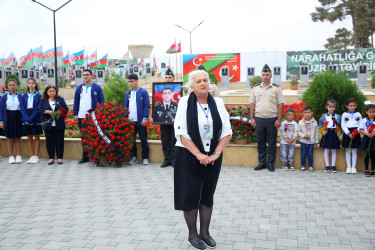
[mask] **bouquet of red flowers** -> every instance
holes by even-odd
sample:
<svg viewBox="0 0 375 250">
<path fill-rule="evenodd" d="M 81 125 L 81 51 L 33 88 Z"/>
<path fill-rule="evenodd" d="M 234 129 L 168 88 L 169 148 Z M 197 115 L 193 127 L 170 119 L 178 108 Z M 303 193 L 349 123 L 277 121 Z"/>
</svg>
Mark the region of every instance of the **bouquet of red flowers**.
<svg viewBox="0 0 375 250">
<path fill-rule="evenodd" d="M 328 127 L 327 127 L 329 123 L 329 121 L 324 121 L 326 122 L 323 122 L 324 127 L 324 131 L 327 132 L 328 131 Z M 324 146 L 325 144 L 326 134 L 325 136 L 324 134 L 323 139 L 322 145 Z"/>
<path fill-rule="evenodd" d="M 366 149 L 366 155 L 369 155 L 370 154 L 370 150 L 372 142 L 373 137 L 372 139 L 371 137 L 368 145 Z M 373 132 L 375 128 L 375 124 L 371 124 L 369 128 L 368 129 L 368 130 L 371 134 Z"/>
<path fill-rule="evenodd" d="M 48 120 L 41 123 L 42 127 L 43 126 L 51 122 L 53 121 L 51 120 L 58 120 L 61 116 L 62 118 L 66 117 L 67 112 L 66 111 L 62 106 L 57 110 L 52 112 L 51 117 L 52 118 Z"/>
<path fill-rule="evenodd" d="M 353 139 L 355 138 L 358 133 L 358 129 L 354 129 L 351 134 L 352 138 L 350 141 L 349 146 L 348 144 L 348 148 L 351 148 Z"/>
<path fill-rule="evenodd" d="M 82 120 L 81 136 L 83 149 L 87 152 L 90 159 L 92 159 L 96 166 L 106 164 L 120 166 L 126 158 L 130 158 L 131 151 L 135 143 L 134 138 L 135 128 L 133 122 L 129 120 L 126 116 L 128 112 L 123 105 L 119 105 L 115 103 L 108 102 L 101 105 L 98 104 L 95 110 L 91 110 L 84 120 Z"/>
</svg>

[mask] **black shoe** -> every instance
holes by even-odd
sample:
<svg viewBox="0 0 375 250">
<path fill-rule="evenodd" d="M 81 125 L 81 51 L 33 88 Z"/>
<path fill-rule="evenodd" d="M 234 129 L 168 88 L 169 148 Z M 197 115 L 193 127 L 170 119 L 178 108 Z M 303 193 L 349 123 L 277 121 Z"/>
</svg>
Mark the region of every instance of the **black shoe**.
<svg viewBox="0 0 375 250">
<path fill-rule="evenodd" d="M 164 168 L 168 166 L 169 165 L 171 164 L 167 161 L 165 161 L 159 166 L 162 168 Z"/>
<path fill-rule="evenodd" d="M 268 169 L 270 172 L 274 172 L 275 170 L 273 165 L 269 165 L 268 168 Z"/>
<path fill-rule="evenodd" d="M 49 165 L 53 165 L 54 163 L 54 161 L 46 163 Z"/>
<path fill-rule="evenodd" d="M 335 166 L 333 166 L 332 165 L 331 170 L 333 173 L 337 173 L 338 172 Z"/>
<path fill-rule="evenodd" d="M 262 170 L 262 169 L 266 169 L 267 167 L 265 165 L 261 165 L 259 164 L 258 166 L 254 168 L 255 171 Z"/>
<path fill-rule="evenodd" d="M 205 238 L 201 235 L 199 235 L 199 238 L 204 241 L 205 244 L 210 248 L 214 248 L 216 247 L 216 243 L 214 239 L 210 236 L 209 236 L 206 238 Z"/>
<path fill-rule="evenodd" d="M 189 244 L 195 248 L 196 249 L 206 249 L 206 245 L 204 241 L 198 238 L 197 240 L 193 241 L 189 239 L 188 240 Z"/>
<path fill-rule="evenodd" d="M 78 164 L 80 164 L 84 163 L 89 162 L 89 159 L 87 158 L 83 158 L 79 160 Z"/>
<path fill-rule="evenodd" d="M 62 165 L 63 164 L 62 160 L 61 162 L 58 162 L 58 165 Z"/>
<path fill-rule="evenodd" d="M 326 166 L 325 171 L 326 173 L 330 173 L 331 171 L 331 167 L 330 166 Z"/>
</svg>

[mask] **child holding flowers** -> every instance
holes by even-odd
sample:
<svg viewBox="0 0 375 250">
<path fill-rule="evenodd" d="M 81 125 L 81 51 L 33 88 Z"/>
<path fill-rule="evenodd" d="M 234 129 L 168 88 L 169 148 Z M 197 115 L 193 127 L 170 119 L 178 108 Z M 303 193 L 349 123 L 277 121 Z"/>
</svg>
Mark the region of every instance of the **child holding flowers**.
<svg viewBox="0 0 375 250">
<path fill-rule="evenodd" d="M 359 147 L 360 150 L 366 151 L 365 156 L 364 162 L 365 164 L 365 171 L 364 173 L 366 177 L 370 177 L 371 175 L 375 175 L 375 140 L 374 142 L 373 138 L 375 135 L 375 106 L 374 104 L 370 104 L 366 106 L 366 117 L 361 120 L 359 128 L 360 132 L 360 133 L 364 135 L 363 139 L 360 144 Z M 369 162 L 371 156 L 371 174 L 369 171 Z"/>
<path fill-rule="evenodd" d="M 293 171 L 295 170 L 294 165 L 294 161 L 295 145 L 297 137 L 297 124 L 293 119 L 295 115 L 294 110 L 293 108 L 288 108 L 285 113 L 286 120 L 285 120 L 281 123 L 280 130 L 280 134 L 281 138 L 280 143 L 280 155 L 281 161 L 283 166 L 282 167 L 283 170 L 289 170 Z M 288 167 L 289 164 L 289 169 Z"/>
<path fill-rule="evenodd" d="M 350 98 L 346 103 L 347 112 L 343 113 L 341 127 L 343 131 L 343 136 L 342 147 L 346 149 L 346 158 L 347 168 L 346 173 L 349 174 L 351 173 L 356 174 L 357 172 L 356 168 L 357 158 L 357 150 L 359 146 L 361 140 L 360 135 L 358 131 L 362 117 L 360 113 L 356 111 L 358 104 L 354 98 Z"/>
<path fill-rule="evenodd" d="M 326 165 L 325 173 L 331 172 L 336 173 L 338 172 L 335 165 L 336 163 L 336 149 L 340 149 L 340 144 L 339 137 L 341 134 L 341 130 L 340 126 L 341 122 L 341 116 L 334 113 L 336 106 L 336 101 L 333 99 L 329 99 L 326 104 L 327 113 L 322 115 L 319 122 L 319 126 L 323 136 L 321 140 L 320 147 L 324 148 L 324 158 Z M 332 157 L 331 166 L 329 163 L 329 152 L 331 150 Z"/>
</svg>

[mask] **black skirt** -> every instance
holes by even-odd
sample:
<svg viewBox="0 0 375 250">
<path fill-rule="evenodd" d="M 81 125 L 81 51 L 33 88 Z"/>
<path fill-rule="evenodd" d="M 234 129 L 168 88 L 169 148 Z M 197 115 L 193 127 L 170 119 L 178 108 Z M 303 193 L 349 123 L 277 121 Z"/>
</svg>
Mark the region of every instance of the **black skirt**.
<svg viewBox="0 0 375 250">
<path fill-rule="evenodd" d="M 370 138 L 366 136 L 364 136 L 358 148 L 360 150 L 366 151 L 368 147 L 370 142 Z M 375 138 L 372 138 L 370 147 L 370 151 L 375 151 Z"/>
<path fill-rule="evenodd" d="M 7 110 L 6 113 L 7 118 L 6 122 L 6 126 L 3 130 L 3 135 L 7 137 L 8 138 L 21 138 L 22 136 L 22 125 L 21 121 L 22 115 L 20 111 L 18 110 L 14 111 L 10 110 Z"/>
<path fill-rule="evenodd" d="M 350 138 L 348 135 L 344 134 L 343 133 L 342 147 L 344 148 L 348 148 L 349 145 L 351 140 L 352 140 L 352 143 L 351 148 L 358 148 L 360 144 L 361 140 L 361 139 L 360 135 L 359 130 L 355 138 L 351 139 Z M 348 128 L 349 132 L 351 133 L 357 128 Z"/>
<path fill-rule="evenodd" d="M 42 126 L 40 125 L 35 125 L 37 124 L 32 125 L 28 125 L 24 124 L 22 127 L 22 134 L 23 136 L 30 135 L 38 135 L 43 134 Z M 30 117 L 32 115 L 33 109 L 27 109 L 27 113 Z"/>
<path fill-rule="evenodd" d="M 340 149 L 340 142 L 338 137 L 336 133 L 335 132 L 335 128 L 329 128 L 325 136 L 323 136 L 320 142 L 320 147 L 328 149 Z"/>
<path fill-rule="evenodd" d="M 185 148 L 177 146 L 175 147 L 174 164 L 174 202 L 176 210 L 190 211 L 194 209 L 198 209 L 200 204 L 202 204 L 208 207 L 213 207 L 213 199 L 221 167 L 222 156 L 219 157 L 215 166 L 209 165 L 205 166 L 198 163 L 196 157 Z M 200 169 L 194 169 L 193 165 L 197 166 Z"/>
</svg>

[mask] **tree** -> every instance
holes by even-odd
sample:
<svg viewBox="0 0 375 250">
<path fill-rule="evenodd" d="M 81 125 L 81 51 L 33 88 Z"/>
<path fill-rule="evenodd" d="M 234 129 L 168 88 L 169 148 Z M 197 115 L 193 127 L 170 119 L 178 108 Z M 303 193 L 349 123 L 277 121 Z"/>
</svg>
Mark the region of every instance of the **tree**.
<svg viewBox="0 0 375 250">
<path fill-rule="evenodd" d="M 360 24 L 364 23 L 370 19 L 375 17 L 370 15 L 370 11 L 366 11 L 372 3 L 373 4 L 374 0 L 317 0 L 321 3 L 321 7 L 316 7 L 316 12 L 311 13 L 312 20 L 315 22 L 319 21 L 323 22 L 325 21 L 329 21 L 332 23 L 338 20 L 341 21 L 347 18 L 347 17 L 351 17 L 352 21 L 353 31 L 353 39 L 354 47 L 358 48 L 362 45 L 366 44 L 365 40 L 369 38 L 369 33 L 366 34 L 366 26 Z M 359 42 L 359 36 L 361 39 L 361 45 Z"/>
<path fill-rule="evenodd" d="M 336 32 L 335 36 L 330 38 L 326 38 L 328 43 L 324 45 L 325 48 L 330 50 L 337 49 L 347 49 L 348 46 L 353 45 L 352 34 L 353 33 L 345 28 L 339 28 L 341 29 L 337 29 Z"/>
</svg>

